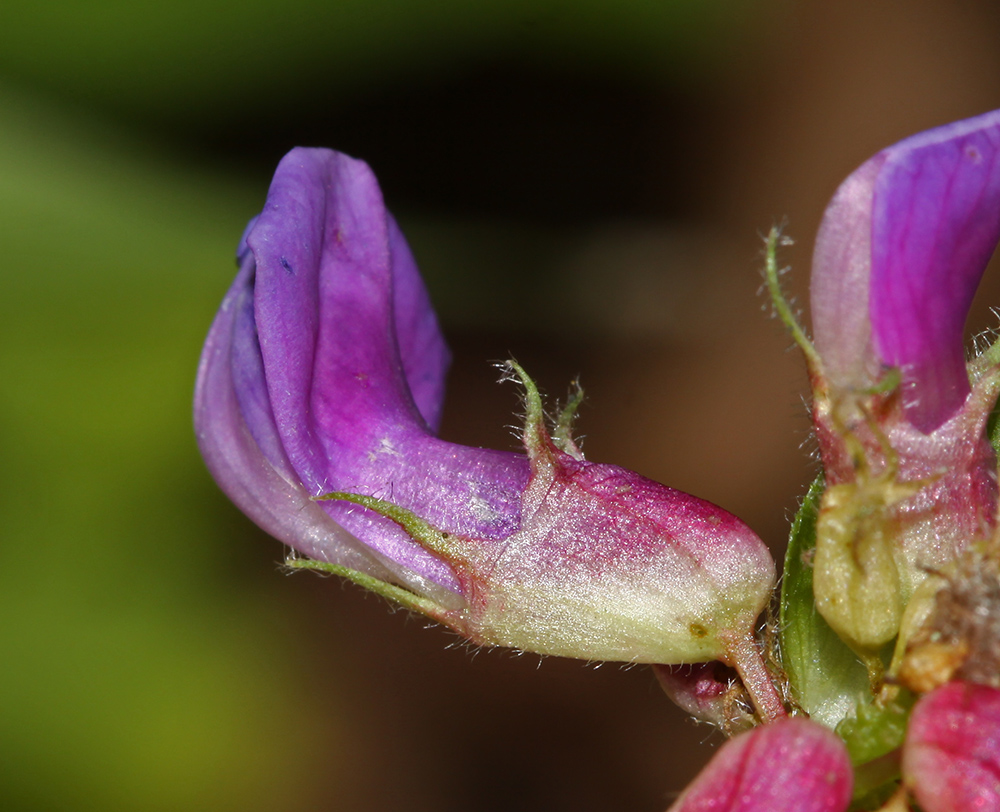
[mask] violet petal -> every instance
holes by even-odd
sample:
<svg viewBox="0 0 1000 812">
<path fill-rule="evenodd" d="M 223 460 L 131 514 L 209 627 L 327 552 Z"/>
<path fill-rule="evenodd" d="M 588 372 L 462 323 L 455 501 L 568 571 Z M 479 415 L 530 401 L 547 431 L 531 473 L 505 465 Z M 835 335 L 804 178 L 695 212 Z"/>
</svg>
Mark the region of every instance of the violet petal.
<svg viewBox="0 0 1000 812">
<path fill-rule="evenodd" d="M 273 412 L 286 454 L 307 488 L 316 495 L 343 487 L 344 478 L 338 475 L 387 423 L 397 427 L 400 434 L 424 434 L 427 428 L 406 388 L 396 341 L 392 296 L 391 259 L 386 215 L 376 181 L 365 164 L 326 150 L 295 149 L 278 166 L 263 211 L 246 240 L 256 260 L 255 319 Z M 368 390 L 379 393 L 377 398 L 367 397 Z"/>
<path fill-rule="evenodd" d="M 404 372 L 410 391 L 418 410 L 432 431 L 436 432 L 439 428 L 444 403 L 446 374 L 450 361 L 450 354 L 439 327 L 435 313 L 412 253 L 394 218 L 389 215 L 388 220 L 393 282 L 394 311 L 398 345 Z"/>
<path fill-rule="evenodd" d="M 243 417 L 233 375 L 233 335 L 253 270 L 252 263 L 245 263 L 226 296 L 209 332 L 199 366 L 194 408 L 194 420 L 197 439 L 207 466 L 220 486 L 239 508 L 259 526 L 274 537 L 319 560 L 338 563 L 386 580 L 402 580 L 419 586 L 419 580 L 399 576 L 398 568 L 387 566 L 365 545 L 332 520 L 301 487 L 279 447 L 275 457 L 265 456 Z M 267 417 L 258 412 L 259 426 L 266 431 Z"/>
<path fill-rule="evenodd" d="M 969 392 L 963 337 L 965 320 L 979 281 L 1000 236 L 1000 110 L 915 135 L 884 151 L 886 159 L 875 185 L 872 215 L 872 272 L 870 310 L 875 347 L 882 362 L 902 369 L 907 416 L 920 431 L 932 432 L 958 409 Z"/>
<path fill-rule="evenodd" d="M 1000 236 L 1000 110 L 917 134 L 880 152 L 849 176 L 838 190 L 827 209 L 816 241 L 811 282 L 811 308 L 816 346 L 829 379 L 842 389 L 871 387 L 884 367 L 901 368 L 907 418 L 924 434 L 935 430 L 957 411 L 969 392 L 963 337 L 965 320 L 979 281 Z"/>
<path fill-rule="evenodd" d="M 393 501 L 448 531 L 486 538 L 505 538 L 518 527 L 521 495 L 528 479 L 528 463 L 521 455 L 456 446 L 434 438 L 431 427 L 439 421 L 448 355 L 427 295 L 406 242 L 385 209 L 375 177 L 364 163 L 328 150 L 295 149 L 279 164 L 264 209 L 246 239 L 255 260 L 254 321 L 271 409 L 283 451 L 306 491 L 315 496 L 340 490 L 369 494 Z M 446 565 L 419 546 L 391 521 L 356 506 L 326 501 L 322 510 L 388 558 L 456 591 L 458 583 Z"/>
</svg>

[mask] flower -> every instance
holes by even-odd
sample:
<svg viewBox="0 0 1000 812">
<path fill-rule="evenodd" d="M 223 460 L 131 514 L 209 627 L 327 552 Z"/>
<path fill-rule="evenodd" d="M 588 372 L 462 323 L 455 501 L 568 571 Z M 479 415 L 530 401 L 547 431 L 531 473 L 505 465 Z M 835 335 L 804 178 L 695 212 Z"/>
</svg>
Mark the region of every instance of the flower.
<svg viewBox="0 0 1000 812">
<path fill-rule="evenodd" d="M 811 283 L 811 309 L 816 349 L 804 343 L 813 381 L 813 411 L 826 482 L 817 534 L 814 587 L 819 611 L 842 638 L 867 659 L 874 673 L 880 670 L 873 654 L 896 635 L 910 599 L 929 573 L 943 568 L 972 543 L 988 538 L 996 527 L 998 495 L 995 454 L 987 438 L 986 425 L 1000 389 L 997 354 L 994 350 L 966 364 L 962 329 L 977 286 L 1000 235 L 1000 110 L 918 134 L 878 153 L 849 176 L 829 203 L 816 242 Z"/>
<path fill-rule="evenodd" d="M 959 411 L 970 392 L 963 337 L 964 324 L 977 286 L 1000 236 L 1000 110 L 917 134 L 885 149 L 863 164 L 840 186 L 826 210 L 816 242 L 810 292 L 815 344 L 832 387 L 861 391 L 876 385 L 886 367 L 899 369 L 906 420 L 925 435 L 933 432 Z"/>
<path fill-rule="evenodd" d="M 669 698 L 679 707 L 694 718 L 718 727 L 727 737 L 758 724 L 752 712 L 752 706 L 742 684 L 735 671 L 719 662 L 676 665 L 654 665 L 653 670 L 660 685 Z"/>
<path fill-rule="evenodd" d="M 1000 690 L 988 686 L 952 681 L 924 696 L 916 706 L 911 716 L 902 758 L 902 770 L 905 783 L 925 812 L 963 812 L 1000 809 Z"/>
<path fill-rule="evenodd" d="M 668 812 L 845 812 L 851 799 L 853 784 L 851 764 L 844 744 L 832 731 L 808 719 L 791 717 L 742 733 L 725 743 Z"/>
<path fill-rule="evenodd" d="M 195 398 L 195 427 L 204 458 L 222 489 L 261 527 L 311 560 L 293 563 L 336 572 L 441 621 L 473 642 L 583 658 L 666 663 L 720 659 L 739 669 L 765 717 L 784 713 L 753 639 L 754 624 L 774 584 L 774 564 L 765 546 L 746 524 L 715 506 L 618 467 L 586 461 L 569 434 L 570 407 L 550 437 L 536 387 L 515 363 L 509 369 L 526 385 L 525 455 L 455 445 L 436 437 L 449 355 L 412 256 L 366 164 L 326 149 L 295 149 L 281 161 L 261 214 L 250 223 L 238 250 L 239 271 L 211 328 L 201 360 Z"/>
<path fill-rule="evenodd" d="M 742 733 L 725 743 L 668 812 L 845 812 L 851 800 L 855 774 L 844 742 L 828 729 L 806 718 L 790 717 Z M 888 754 L 876 767 L 891 778 L 893 764 L 900 763 L 904 783 L 895 790 L 894 801 L 881 809 L 909 809 L 905 798 L 911 794 L 925 812 L 963 812 L 1000 809 L 1000 690 L 988 686 L 952 681 L 921 698 L 911 712 L 906 738 L 900 751 Z M 876 783 L 862 788 L 862 794 L 878 787 Z"/>
</svg>

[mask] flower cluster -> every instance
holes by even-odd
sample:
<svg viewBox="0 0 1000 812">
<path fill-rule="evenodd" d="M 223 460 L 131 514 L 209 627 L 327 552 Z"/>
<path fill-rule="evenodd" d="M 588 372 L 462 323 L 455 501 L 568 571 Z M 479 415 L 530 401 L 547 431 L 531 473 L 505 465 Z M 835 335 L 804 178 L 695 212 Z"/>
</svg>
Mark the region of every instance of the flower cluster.
<svg viewBox="0 0 1000 812">
<path fill-rule="evenodd" d="M 791 717 L 754 729 L 727 742 L 669 811 L 674 812 L 846 812 L 853 797 L 869 797 L 881 787 L 859 783 L 872 775 L 860 775 L 857 787 L 845 742 L 824 726 L 804 718 Z M 901 765 L 903 781 L 888 798 L 882 810 L 898 812 L 909 809 L 906 797 L 911 794 L 926 812 L 965 812 L 1000 809 L 1000 691 L 987 686 L 952 681 L 921 698 L 912 712 L 901 752 L 877 764 L 884 775 L 893 775 Z"/>
<path fill-rule="evenodd" d="M 756 728 L 724 746 L 674 809 L 846 811 L 853 800 L 862 809 L 907 810 L 912 799 L 926 812 L 1000 808 L 1000 541 L 997 537 L 997 458 L 988 431 L 1000 386 L 1000 352 L 995 345 L 967 363 L 962 332 L 973 296 L 1000 235 L 1000 111 L 925 132 L 887 148 L 861 166 L 841 185 L 827 209 L 816 242 L 811 283 L 812 344 L 794 321 L 779 289 L 774 254 L 779 235 L 769 238 L 768 280 L 779 311 L 805 353 L 813 388 L 813 417 L 824 469 L 793 528 L 782 594 L 782 660 L 797 708 L 813 717 Z"/>
<path fill-rule="evenodd" d="M 940 571 L 971 543 L 990 539 L 996 524 L 997 486 L 996 457 L 985 431 L 1000 385 L 993 353 L 966 365 L 962 330 L 977 286 L 1000 235 L 1000 114 L 992 113 L 913 136 L 871 158 L 844 182 L 828 207 L 816 242 L 810 291 L 816 351 L 808 353 L 814 388 L 814 414 L 827 484 L 816 555 L 816 595 L 818 608 L 836 631 L 867 659 L 896 636 L 911 598 L 931 572 Z M 852 534 L 860 540 L 850 545 L 841 542 Z"/>
<path fill-rule="evenodd" d="M 295 551 L 290 566 L 338 574 L 449 626 L 472 642 L 571 657 L 654 664 L 666 693 L 685 709 L 732 735 L 672 810 L 843 812 L 850 806 L 905 810 L 913 798 L 925 812 L 1000 808 L 1000 542 L 997 538 L 997 459 L 988 431 L 1000 387 L 1000 347 L 967 362 L 962 331 L 972 298 L 1000 234 L 1000 111 L 919 134 L 879 153 L 846 179 L 829 205 L 816 244 L 811 288 L 814 343 L 795 322 L 777 284 L 777 231 L 769 239 L 768 278 L 775 304 L 806 354 L 813 391 L 813 416 L 824 469 L 795 523 L 780 596 L 780 624 L 761 624 L 776 581 L 774 564 L 762 541 L 740 520 L 716 506 L 613 465 L 586 460 L 570 431 L 580 391 L 550 426 L 534 382 L 512 361 L 504 373 L 525 388 L 524 454 L 465 447 L 438 438 L 449 354 L 412 255 L 366 164 L 327 149 L 295 149 L 278 166 L 263 212 L 249 224 L 238 249 L 238 273 L 209 332 L 198 373 L 194 420 L 202 454 L 220 486 L 250 518 Z"/>
</svg>

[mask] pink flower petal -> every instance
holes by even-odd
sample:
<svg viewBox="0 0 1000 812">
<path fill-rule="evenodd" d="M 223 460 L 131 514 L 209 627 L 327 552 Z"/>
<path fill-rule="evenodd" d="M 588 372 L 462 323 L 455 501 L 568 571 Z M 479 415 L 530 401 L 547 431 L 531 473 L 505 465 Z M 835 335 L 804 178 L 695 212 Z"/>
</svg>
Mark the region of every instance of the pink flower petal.
<svg viewBox="0 0 1000 812">
<path fill-rule="evenodd" d="M 905 744 L 902 764 L 904 779 L 925 812 L 994 812 L 1000 809 L 1000 689 L 970 683 L 951 682 L 929 693 L 918 702 L 912 714 Z"/>
<path fill-rule="evenodd" d="M 845 812 L 851 799 L 853 784 L 852 769 L 844 743 L 827 728 L 805 718 L 787 718 L 737 736 L 725 744 L 668 812 Z"/>
</svg>

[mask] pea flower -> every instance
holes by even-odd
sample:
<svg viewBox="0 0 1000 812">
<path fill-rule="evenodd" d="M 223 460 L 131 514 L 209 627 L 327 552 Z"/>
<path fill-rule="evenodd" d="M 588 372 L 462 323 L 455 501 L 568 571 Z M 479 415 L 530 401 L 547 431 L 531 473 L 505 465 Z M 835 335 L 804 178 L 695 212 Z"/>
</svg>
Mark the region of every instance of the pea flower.
<svg viewBox="0 0 1000 812">
<path fill-rule="evenodd" d="M 855 788 L 854 771 L 844 743 L 831 730 L 803 717 L 792 717 L 742 733 L 725 743 L 668 812 L 846 812 L 857 788 L 863 798 L 868 787 Z M 880 809 L 901 812 L 910 808 L 908 799 L 913 797 L 925 812 L 963 812 L 1000 809 L 1000 690 L 988 686 L 952 681 L 921 698 L 912 711 L 904 743 L 899 752 L 888 754 L 889 761 L 901 764 L 903 783 L 893 791 L 891 800 Z"/>
<path fill-rule="evenodd" d="M 586 461 L 571 436 L 572 403 L 550 433 L 536 387 L 517 364 L 508 369 L 526 387 L 525 455 L 460 446 L 437 438 L 449 355 L 411 252 L 383 202 L 375 177 L 364 163 L 328 150 L 299 148 L 281 160 L 261 214 L 250 223 L 238 250 L 238 272 L 206 339 L 196 386 L 195 425 L 202 454 L 220 486 L 255 523 L 305 557 L 293 565 L 335 572 L 431 617 L 476 643 L 589 659 L 661 663 L 721 661 L 736 668 L 765 719 L 785 713 L 754 638 L 754 626 L 774 584 L 774 566 L 767 549 L 744 523 L 717 507 L 618 467 Z"/>
<path fill-rule="evenodd" d="M 881 669 L 876 652 L 896 636 L 910 599 L 931 573 L 943 569 L 971 544 L 988 538 L 996 528 L 998 492 L 995 455 L 985 428 L 1000 389 L 996 349 L 967 364 L 962 331 L 976 288 L 1000 236 L 1000 110 L 917 134 L 873 156 L 845 180 L 829 203 L 816 241 L 811 282 L 811 308 L 815 345 L 803 340 L 813 383 L 813 411 L 826 483 L 817 531 L 813 581 L 818 610 L 840 636 L 866 660 L 876 682 Z"/>
<path fill-rule="evenodd" d="M 778 309 L 806 354 L 813 386 L 813 416 L 823 463 L 823 480 L 815 483 L 793 528 L 793 553 L 786 562 L 782 612 L 784 661 L 795 703 L 837 731 L 848 747 L 859 808 L 906 811 L 914 801 L 927 812 L 1000 808 L 997 749 L 1000 732 L 1000 642 L 996 617 L 1000 601 L 1000 536 L 997 532 L 997 462 L 987 427 L 1000 391 L 1000 352 L 995 344 L 967 362 L 962 330 L 974 293 L 1000 235 L 1000 115 L 999 111 L 922 133 L 880 152 L 848 177 L 827 208 L 815 248 L 811 292 L 814 345 L 795 323 L 778 285 L 774 250 L 780 236 L 773 231 L 768 246 L 768 280 Z M 857 680 L 857 658 L 867 666 L 870 694 Z M 895 637 L 895 649 L 886 681 L 883 662 Z"/>
<path fill-rule="evenodd" d="M 902 761 L 903 780 L 925 812 L 959 812 L 1000 809 L 1000 690 L 988 686 L 961 682 L 951 682 L 926 695 L 915 707 L 910 720 Z"/>
<path fill-rule="evenodd" d="M 670 808 L 669 812 L 845 812 L 852 797 L 853 779 L 850 761 L 844 744 L 833 732 L 819 724 L 803 718 L 785 718 L 738 735 L 724 744 L 701 773 Z"/>
</svg>

